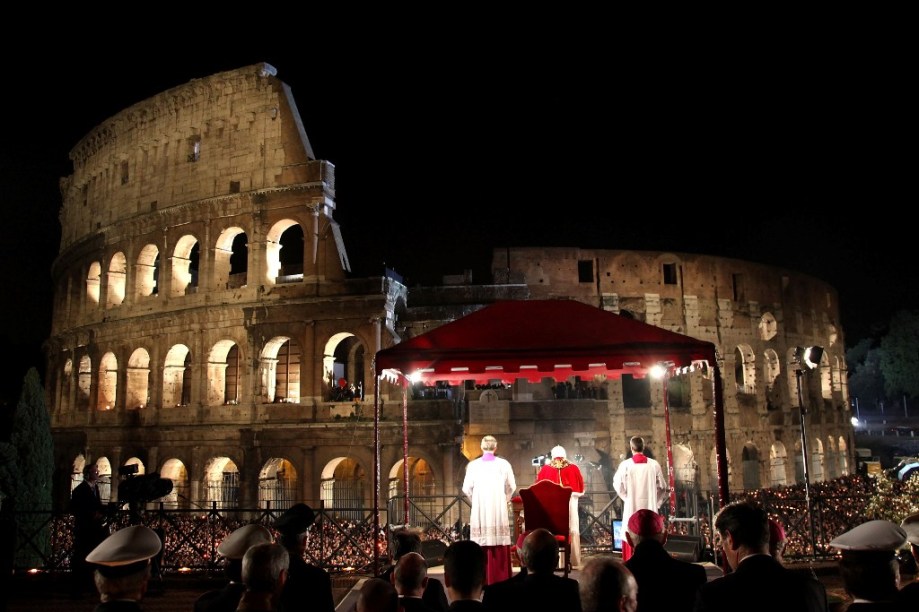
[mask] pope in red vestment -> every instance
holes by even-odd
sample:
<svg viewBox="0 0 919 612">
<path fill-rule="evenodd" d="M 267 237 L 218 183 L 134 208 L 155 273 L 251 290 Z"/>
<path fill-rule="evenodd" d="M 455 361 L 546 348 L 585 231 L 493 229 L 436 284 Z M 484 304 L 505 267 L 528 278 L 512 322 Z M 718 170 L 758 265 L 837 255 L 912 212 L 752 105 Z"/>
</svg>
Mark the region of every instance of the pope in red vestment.
<svg viewBox="0 0 919 612">
<path fill-rule="evenodd" d="M 541 468 L 537 476 L 537 481 L 548 480 L 572 489 L 569 507 L 569 537 L 571 544 L 571 566 L 576 567 L 580 566 L 580 536 L 578 512 L 577 507 L 579 497 L 583 496 L 584 488 L 583 477 L 577 465 L 569 462 L 564 448 L 556 445 L 551 452 L 552 459 Z"/>
</svg>

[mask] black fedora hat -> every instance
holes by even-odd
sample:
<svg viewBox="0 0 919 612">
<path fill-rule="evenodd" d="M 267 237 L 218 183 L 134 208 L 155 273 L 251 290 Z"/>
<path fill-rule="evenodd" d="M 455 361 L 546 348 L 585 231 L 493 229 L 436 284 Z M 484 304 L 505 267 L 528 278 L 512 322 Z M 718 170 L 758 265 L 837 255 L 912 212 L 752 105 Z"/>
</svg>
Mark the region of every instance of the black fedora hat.
<svg viewBox="0 0 919 612">
<path fill-rule="evenodd" d="M 299 534 L 307 530 L 315 522 L 315 513 L 309 506 L 303 503 L 297 503 L 288 509 L 274 522 L 274 528 L 283 533 Z"/>
</svg>

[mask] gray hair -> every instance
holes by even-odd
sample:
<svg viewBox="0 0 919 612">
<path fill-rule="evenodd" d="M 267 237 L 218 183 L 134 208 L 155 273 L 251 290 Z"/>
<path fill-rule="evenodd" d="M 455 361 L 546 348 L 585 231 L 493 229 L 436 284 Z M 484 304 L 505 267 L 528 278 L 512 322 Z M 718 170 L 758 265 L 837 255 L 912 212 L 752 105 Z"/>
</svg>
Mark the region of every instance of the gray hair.
<svg viewBox="0 0 919 612">
<path fill-rule="evenodd" d="M 246 552 L 242 561 L 242 579 L 248 591 L 266 593 L 274 593 L 277 589 L 281 572 L 289 570 L 289 552 L 279 543 L 264 543 L 250 547 Z"/>
<path fill-rule="evenodd" d="M 633 600 L 637 599 L 637 583 L 628 568 L 620 561 L 608 555 L 599 555 L 589 558 L 585 563 L 579 581 L 579 589 L 583 612 L 601 612 L 620 609 L 620 604 L 623 598 Z"/>
<path fill-rule="evenodd" d="M 497 447 L 497 439 L 491 435 L 487 435 L 482 438 L 481 445 L 481 450 L 489 452 L 494 452 Z"/>
</svg>

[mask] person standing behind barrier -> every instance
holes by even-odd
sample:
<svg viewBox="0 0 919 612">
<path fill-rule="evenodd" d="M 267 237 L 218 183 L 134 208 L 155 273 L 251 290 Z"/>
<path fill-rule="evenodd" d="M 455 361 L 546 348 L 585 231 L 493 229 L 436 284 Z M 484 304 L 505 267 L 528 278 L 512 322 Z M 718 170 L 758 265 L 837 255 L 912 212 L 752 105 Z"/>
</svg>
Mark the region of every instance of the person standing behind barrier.
<svg viewBox="0 0 919 612">
<path fill-rule="evenodd" d="M 94 591 L 93 584 L 93 569 L 85 560 L 87 555 L 109 536 L 108 531 L 104 524 L 106 506 L 102 503 L 98 487 L 99 471 L 95 463 L 84 466 L 83 481 L 74 488 L 71 499 L 71 511 L 74 517 L 73 547 L 71 563 L 73 584 L 71 593 L 75 596 L 80 596 L 88 590 Z"/>
<path fill-rule="evenodd" d="M 614 475 L 614 487 L 616 492 L 623 500 L 622 525 L 627 526 L 632 514 L 640 509 L 648 509 L 656 512 L 664 500 L 667 487 L 660 464 L 652 458 L 647 457 L 644 453 L 644 439 L 638 435 L 630 439 L 632 457 L 621 462 Z M 622 540 L 622 560 L 626 561 L 631 557 L 632 549 L 626 538 Z"/>
<path fill-rule="evenodd" d="M 334 612 L 335 608 L 330 577 L 325 570 L 307 563 L 304 557 L 309 539 L 308 530 L 315 521 L 315 512 L 305 503 L 297 503 L 284 512 L 275 522 L 274 527 L 280 534 L 279 541 L 287 550 L 290 556 L 288 577 L 280 598 L 279 609 L 285 612 L 293 612 L 299 610 L 306 610 L 322 612 Z"/>
<path fill-rule="evenodd" d="M 571 553 L 570 565 L 576 568 L 581 565 L 580 554 L 580 532 L 578 510 L 578 500 L 583 494 L 585 489 L 583 477 L 578 466 L 568 461 L 566 451 L 562 446 L 556 446 L 551 451 L 551 460 L 541 468 L 535 480 L 549 480 L 555 483 L 572 488 L 572 494 L 569 503 L 569 537 Z"/>
<path fill-rule="evenodd" d="M 471 499 L 470 524 L 470 539 L 478 544 L 484 549 L 486 556 L 486 584 L 490 584 L 510 578 L 512 574 L 511 557 L 511 545 L 512 531 L 508 508 L 508 504 L 516 488 L 516 482 L 510 462 L 496 456 L 497 441 L 492 435 L 486 435 L 481 442 L 482 456 L 468 463 L 462 489 L 463 493 Z"/>
</svg>

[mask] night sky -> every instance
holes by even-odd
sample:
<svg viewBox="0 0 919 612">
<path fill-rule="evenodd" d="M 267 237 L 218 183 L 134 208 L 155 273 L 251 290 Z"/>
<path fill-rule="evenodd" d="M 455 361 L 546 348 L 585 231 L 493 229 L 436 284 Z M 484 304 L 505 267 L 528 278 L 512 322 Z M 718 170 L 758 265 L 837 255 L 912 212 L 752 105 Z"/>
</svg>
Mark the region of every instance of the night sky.
<svg viewBox="0 0 919 612">
<path fill-rule="evenodd" d="M 439 41 L 374 47 L 372 51 L 355 54 L 337 39 L 260 44 L 243 34 L 230 40 L 199 39 L 191 53 L 175 41 L 146 56 L 116 51 L 99 43 L 17 63 L 17 54 L 9 55 L 3 107 L 6 124 L 0 146 L 2 224 L 3 344 L 15 367 L 5 370 L 3 386 L 18 389 L 27 367 L 40 364 L 40 345 L 50 332 L 50 268 L 59 248 L 58 178 L 70 174 L 69 150 L 92 128 L 124 108 L 191 79 L 264 61 L 272 64 L 291 87 L 315 154 L 336 164 L 338 219 L 355 276 L 378 275 L 385 264 L 403 275 L 409 287 L 471 268 L 474 282 L 487 282 L 491 249 L 497 246 L 554 246 L 662 250 L 722 255 L 795 269 L 828 281 L 840 291 L 843 327 L 849 347 L 900 308 L 919 308 L 913 253 L 915 191 L 913 152 L 916 126 L 905 58 L 863 48 L 830 56 L 818 50 L 808 55 L 764 49 L 753 53 L 598 51 L 533 44 L 486 52 L 487 40 L 470 49 L 440 48 Z"/>
</svg>

